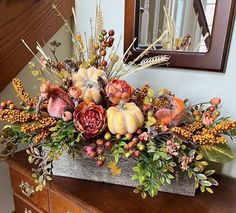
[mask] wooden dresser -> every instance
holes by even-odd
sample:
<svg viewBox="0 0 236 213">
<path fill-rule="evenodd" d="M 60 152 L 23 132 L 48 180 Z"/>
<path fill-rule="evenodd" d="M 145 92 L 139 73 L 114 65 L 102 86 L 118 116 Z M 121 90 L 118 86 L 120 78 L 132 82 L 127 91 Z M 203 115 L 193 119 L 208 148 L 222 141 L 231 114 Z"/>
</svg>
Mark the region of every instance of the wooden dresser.
<svg viewBox="0 0 236 213">
<path fill-rule="evenodd" d="M 176 195 L 165 193 L 160 193 L 155 199 L 149 198 L 143 200 L 140 195 L 134 194 L 132 188 L 107 184 L 86 181 L 60 177 L 53 177 L 53 181 L 41 192 L 34 193 L 35 184 L 31 176 L 31 166 L 27 161 L 27 156 L 24 150 L 21 152 L 17 153 L 13 159 L 8 160 L 10 171 L 16 213 L 42 213 L 46 212 L 59 213 L 102 212 L 111 213 L 166 213 L 170 212 L 181 213 L 236 213 L 236 180 L 229 178 L 215 177 L 219 180 L 220 186 L 214 189 L 215 193 L 213 195 L 208 193 L 203 194 L 199 193 L 194 197 L 189 197 Z"/>
</svg>

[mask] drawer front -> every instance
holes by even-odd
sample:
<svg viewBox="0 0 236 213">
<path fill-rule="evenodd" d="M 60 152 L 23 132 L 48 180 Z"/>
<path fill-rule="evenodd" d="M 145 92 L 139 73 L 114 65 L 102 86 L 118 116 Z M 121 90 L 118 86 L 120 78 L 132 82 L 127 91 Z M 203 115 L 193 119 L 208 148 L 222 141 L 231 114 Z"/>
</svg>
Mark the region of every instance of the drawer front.
<svg viewBox="0 0 236 213">
<path fill-rule="evenodd" d="M 15 209 L 15 213 L 43 213 L 45 212 L 41 210 L 31 204 L 26 202 L 27 200 L 20 196 L 15 193 L 13 197 L 14 197 Z"/>
<path fill-rule="evenodd" d="M 83 209 L 67 199 L 63 197 L 59 194 L 53 191 L 51 191 L 50 194 L 50 207 L 51 213 L 84 213 L 88 211 L 83 210 Z"/>
<path fill-rule="evenodd" d="M 50 211 L 49 210 L 49 194 L 47 189 L 45 188 L 40 192 L 35 192 L 35 189 L 36 185 L 33 179 L 34 178 L 29 177 L 25 175 L 19 171 L 13 168 L 10 168 L 10 172 L 12 185 L 14 192 L 15 192 L 34 204 L 38 207 L 42 209 L 46 212 Z"/>
</svg>

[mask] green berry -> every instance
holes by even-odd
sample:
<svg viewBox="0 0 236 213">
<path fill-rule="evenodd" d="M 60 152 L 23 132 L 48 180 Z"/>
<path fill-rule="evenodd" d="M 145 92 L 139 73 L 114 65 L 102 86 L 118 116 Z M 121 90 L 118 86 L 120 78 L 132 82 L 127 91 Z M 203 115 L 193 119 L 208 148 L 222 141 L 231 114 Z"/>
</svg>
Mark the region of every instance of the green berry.
<svg viewBox="0 0 236 213">
<path fill-rule="evenodd" d="M 104 40 L 104 36 L 100 35 L 102 36 L 99 36 L 99 42 L 103 42 Z"/>
<path fill-rule="evenodd" d="M 107 141 L 111 139 L 111 137 L 112 137 L 110 132 L 108 132 L 104 135 L 104 139 Z"/>
<path fill-rule="evenodd" d="M 101 34 L 104 36 L 108 35 L 107 34 L 106 30 L 102 30 Z"/>
</svg>

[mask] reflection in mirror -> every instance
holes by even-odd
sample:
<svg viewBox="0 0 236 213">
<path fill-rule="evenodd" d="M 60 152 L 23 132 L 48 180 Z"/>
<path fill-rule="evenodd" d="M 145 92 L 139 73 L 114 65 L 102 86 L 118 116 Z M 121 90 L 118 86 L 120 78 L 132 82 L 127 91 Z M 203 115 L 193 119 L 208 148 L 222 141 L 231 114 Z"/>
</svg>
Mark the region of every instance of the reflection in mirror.
<svg viewBox="0 0 236 213">
<path fill-rule="evenodd" d="M 138 47 L 141 49 L 147 47 L 147 45 L 154 42 L 159 39 L 155 48 L 156 50 L 178 51 L 201 52 L 206 52 L 209 50 L 211 39 L 211 35 L 214 18 L 215 9 L 217 0 L 139 0 L 138 4 L 139 10 L 139 38 Z"/>
</svg>

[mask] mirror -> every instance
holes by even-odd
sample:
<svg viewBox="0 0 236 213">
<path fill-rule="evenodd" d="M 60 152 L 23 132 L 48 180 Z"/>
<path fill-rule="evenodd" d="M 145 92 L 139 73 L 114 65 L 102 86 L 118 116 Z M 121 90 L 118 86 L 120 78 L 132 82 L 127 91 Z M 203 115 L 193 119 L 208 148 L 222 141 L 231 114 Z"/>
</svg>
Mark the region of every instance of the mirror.
<svg viewBox="0 0 236 213">
<path fill-rule="evenodd" d="M 159 55 L 170 55 L 170 67 L 194 69 L 199 70 L 205 70 L 217 72 L 224 72 L 226 64 L 235 14 L 235 10 L 236 0 L 125 0 L 125 23 L 124 48 L 125 52 L 136 37 L 137 38 L 127 61 L 128 62 L 140 55 L 144 49 L 154 41 L 157 41 L 154 46 L 145 57 L 153 57 Z"/>
<path fill-rule="evenodd" d="M 215 11 L 216 1 L 218 0 L 151 0 L 140 0 L 139 19 L 139 33 L 138 44 L 140 48 L 146 48 L 149 44 L 154 42 L 161 37 L 160 41 L 155 45 L 155 49 L 159 50 L 176 51 L 205 52 L 207 52 L 209 48 L 211 40 L 212 29 Z"/>
</svg>

